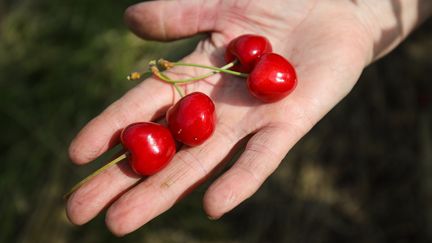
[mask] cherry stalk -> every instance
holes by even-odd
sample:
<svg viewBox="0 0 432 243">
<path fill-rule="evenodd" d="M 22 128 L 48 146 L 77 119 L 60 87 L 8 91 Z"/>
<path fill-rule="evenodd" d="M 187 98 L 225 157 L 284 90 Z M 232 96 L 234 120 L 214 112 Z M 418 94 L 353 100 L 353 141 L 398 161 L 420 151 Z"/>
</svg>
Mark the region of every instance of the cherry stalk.
<svg viewBox="0 0 432 243">
<path fill-rule="evenodd" d="M 127 80 L 138 80 L 142 77 L 151 73 L 163 81 L 174 84 L 179 84 L 192 82 L 207 78 L 215 74 L 220 73 L 225 73 L 240 77 L 246 78 L 248 76 L 246 73 L 236 72 L 238 71 L 228 70 L 232 67 L 238 62 L 234 61 L 225 65 L 222 67 L 217 67 L 198 64 L 187 63 L 181 62 L 171 62 L 164 59 L 159 59 L 158 61 L 154 60 L 149 62 L 149 70 L 142 72 L 134 72 L 127 76 Z M 174 80 L 163 74 L 163 70 L 164 71 L 176 66 L 182 66 L 195 67 L 212 70 L 211 72 L 205 74 L 190 78 L 177 80 Z"/>
<path fill-rule="evenodd" d="M 107 169 L 127 158 L 130 166 L 136 174 L 144 176 L 150 176 L 162 170 L 169 162 L 173 157 L 176 151 L 175 141 L 169 129 L 159 124 L 151 122 L 141 122 L 131 124 L 122 130 L 120 137 L 121 143 L 127 152 L 119 156 L 90 175 L 75 185 L 69 192 L 64 195 L 65 200 L 74 192 L 84 184 Z"/>
<path fill-rule="evenodd" d="M 85 183 L 91 179 L 98 175 L 107 169 L 113 166 L 127 158 L 127 154 L 129 154 L 127 152 L 122 154 L 108 163 L 97 170 L 76 184 L 65 194 L 64 194 L 63 198 L 66 199 L 79 188 Z"/>
</svg>

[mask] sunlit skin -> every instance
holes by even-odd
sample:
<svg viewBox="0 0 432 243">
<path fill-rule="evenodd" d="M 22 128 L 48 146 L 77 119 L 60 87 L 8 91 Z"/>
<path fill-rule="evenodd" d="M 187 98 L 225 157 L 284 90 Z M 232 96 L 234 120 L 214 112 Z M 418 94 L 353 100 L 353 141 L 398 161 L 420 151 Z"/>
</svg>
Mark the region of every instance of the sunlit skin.
<svg viewBox="0 0 432 243">
<path fill-rule="evenodd" d="M 394 47 L 426 16 L 425 6 L 418 8 L 419 3 L 430 6 L 430 0 L 388 1 L 381 1 L 289 0 L 251 1 L 184 0 L 180 1 L 157 1 L 141 3 L 130 7 L 126 12 L 126 22 L 137 35 L 147 39 L 172 40 L 194 35 L 201 31 L 209 33 L 208 38 L 201 41 L 193 53 L 184 58 L 184 62 L 220 66 L 224 65 L 224 50 L 229 41 L 242 34 L 254 33 L 266 36 L 273 45 L 273 51 L 284 56 L 296 67 L 298 82 L 296 89 L 287 97 L 277 102 L 264 104 L 248 93 L 244 79 L 219 74 L 206 79 L 183 86 L 187 93 L 199 91 L 209 95 L 215 103 L 217 120 L 215 133 L 204 143 L 195 147 L 180 148 L 170 164 L 157 174 L 137 183 L 141 179 L 135 176 L 122 164 L 112 167 L 86 183 L 68 198 L 67 212 L 70 220 L 76 224 L 84 224 L 106 208 L 106 224 L 115 235 L 122 235 L 132 232 L 170 208 L 188 191 L 210 175 L 215 167 L 221 163 L 241 140 L 246 142 L 245 150 L 232 167 L 213 182 L 204 195 L 203 206 L 208 216 L 215 219 L 220 217 L 254 194 L 262 184 L 278 166 L 284 157 L 295 144 L 303 136 L 352 89 L 365 66 Z M 70 157 L 77 164 L 88 163 L 109 149 L 117 132 L 129 124 L 140 121 L 150 121 L 162 116 L 171 105 L 180 98 L 171 86 L 154 78 L 150 78 L 132 89 L 86 125 L 70 145 Z M 206 71 L 188 67 L 174 67 L 171 74 L 175 79 L 199 75 Z M 398 2 L 400 6 L 400 22 L 390 2 Z"/>
</svg>

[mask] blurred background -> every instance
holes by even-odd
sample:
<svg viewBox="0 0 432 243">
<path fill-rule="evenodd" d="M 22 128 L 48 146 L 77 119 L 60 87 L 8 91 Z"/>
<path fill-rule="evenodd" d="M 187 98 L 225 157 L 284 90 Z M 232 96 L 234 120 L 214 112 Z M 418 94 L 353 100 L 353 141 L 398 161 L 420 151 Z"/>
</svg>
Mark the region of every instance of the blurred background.
<svg viewBox="0 0 432 243">
<path fill-rule="evenodd" d="M 63 194 L 75 183 L 101 164 L 78 167 L 70 163 L 67 156 L 67 146 L 74 135 L 88 121 L 135 84 L 124 79 L 129 72 L 145 65 L 149 59 L 163 57 L 173 60 L 180 58 L 192 50 L 200 37 L 168 44 L 141 40 L 129 33 L 122 21 L 123 10 L 135 1 L 67 0 L 0 0 L 0 123 L 2 132 L 0 142 L 0 242 L 135 242 L 384 242 L 432 242 L 432 86 L 431 79 L 432 57 L 432 21 L 427 23 L 391 54 L 367 68 L 352 93 L 333 110 L 292 150 L 280 167 L 253 197 L 218 221 L 209 221 L 201 208 L 201 199 L 207 185 L 203 185 L 169 211 L 135 232 L 122 238 L 116 238 L 105 228 L 103 214 L 81 228 L 71 225 L 65 216 Z"/>
</svg>

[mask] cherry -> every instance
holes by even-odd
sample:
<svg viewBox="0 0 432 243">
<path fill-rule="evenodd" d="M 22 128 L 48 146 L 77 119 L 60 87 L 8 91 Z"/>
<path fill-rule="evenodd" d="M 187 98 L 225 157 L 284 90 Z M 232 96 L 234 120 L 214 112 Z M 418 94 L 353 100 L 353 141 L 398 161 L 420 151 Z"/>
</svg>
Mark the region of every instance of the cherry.
<svg viewBox="0 0 432 243">
<path fill-rule="evenodd" d="M 228 45 L 225 54 L 225 62 L 229 63 L 237 59 L 239 63 L 238 63 L 231 68 L 233 70 L 245 73 L 248 73 L 252 71 L 256 63 L 259 59 L 264 53 L 272 52 L 272 47 L 270 43 L 267 38 L 257 35 L 247 34 L 238 37 L 232 40 Z"/>
<path fill-rule="evenodd" d="M 247 79 L 247 84 L 250 91 L 254 96 L 265 102 L 271 102 L 279 100 L 283 98 L 293 91 L 297 82 L 296 72 L 292 65 L 283 57 L 274 53 L 267 53 L 262 55 L 260 59 L 253 70 L 249 75 Z"/>
<path fill-rule="evenodd" d="M 159 124 L 150 122 L 142 122 L 138 123 L 135 123 L 128 126 L 122 131 L 120 138 L 123 145 L 128 151 L 129 163 L 133 170 L 138 174 L 146 176 L 152 175 L 164 168 L 173 157 L 176 151 L 175 142 L 169 130 L 165 127 Z"/>
<path fill-rule="evenodd" d="M 175 139 L 189 146 L 195 146 L 201 144 L 211 136 L 215 128 L 215 106 L 212 100 L 206 95 L 200 92 L 194 92 L 184 97 L 168 110 L 166 114 L 166 119 L 168 123 L 168 126 L 172 133 Z"/>
</svg>

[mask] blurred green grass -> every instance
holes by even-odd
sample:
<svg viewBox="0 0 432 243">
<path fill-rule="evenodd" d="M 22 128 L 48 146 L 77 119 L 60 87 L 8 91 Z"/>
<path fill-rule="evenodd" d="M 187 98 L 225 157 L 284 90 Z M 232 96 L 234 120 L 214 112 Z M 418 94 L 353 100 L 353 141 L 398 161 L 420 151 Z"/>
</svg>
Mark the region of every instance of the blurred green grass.
<svg viewBox="0 0 432 243">
<path fill-rule="evenodd" d="M 275 242 L 432 242 L 432 166 L 431 95 L 430 68 L 432 64 L 432 44 L 431 21 L 389 56 L 368 68 L 354 90 L 294 148 L 281 166 L 254 197 L 218 221 L 208 221 L 201 207 L 201 198 L 206 186 L 202 186 L 172 209 L 136 232 L 121 239 L 113 237 L 105 228 L 102 215 L 83 227 L 72 226 L 65 217 L 62 195 L 71 185 L 94 169 L 97 164 L 78 169 L 67 160 L 67 146 L 74 135 L 88 121 L 135 84 L 124 79 L 128 73 L 145 65 L 152 58 L 178 59 L 190 52 L 199 38 L 169 43 L 159 43 L 140 40 L 129 33 L 122 21 L 123 10 L 133 1 L 114 2 L 73 0 L 57 1 L 49 0 L 0 1 L 0 111 L 2 134 L 0 141 L 0 196 L 0 242 Z"/>
</svg>

